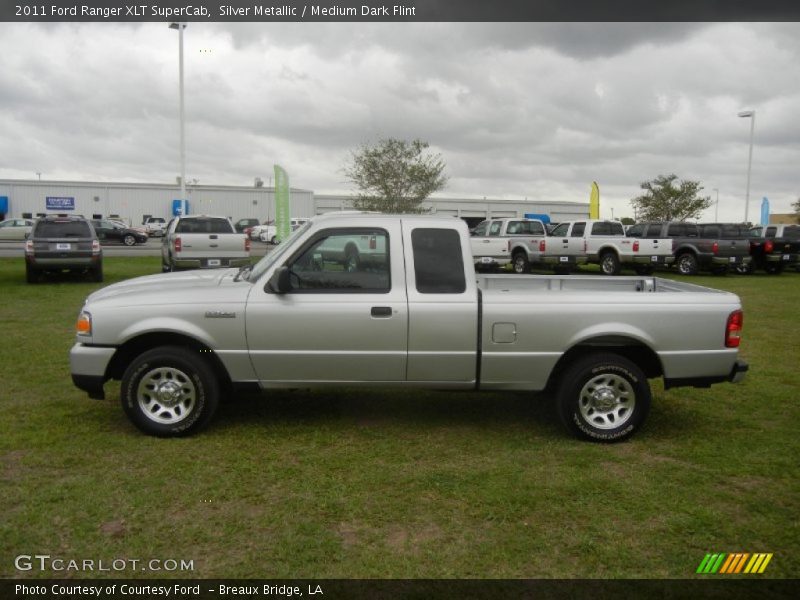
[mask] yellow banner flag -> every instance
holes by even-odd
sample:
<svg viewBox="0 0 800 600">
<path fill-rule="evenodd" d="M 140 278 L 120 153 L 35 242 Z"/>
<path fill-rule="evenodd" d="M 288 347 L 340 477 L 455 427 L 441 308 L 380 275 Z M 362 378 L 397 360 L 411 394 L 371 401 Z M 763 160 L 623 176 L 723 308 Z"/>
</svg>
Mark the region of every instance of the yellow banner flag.
<svg viewBox="0 0 800 600">
<path fill-rule="evenodd" d="M 598 184 L 593 181 L 591 189 L 589 208 L 590 213 L 589 218 L 592 219 L 599 219 L 600 200 L 600 196 Z"/>
</svg>

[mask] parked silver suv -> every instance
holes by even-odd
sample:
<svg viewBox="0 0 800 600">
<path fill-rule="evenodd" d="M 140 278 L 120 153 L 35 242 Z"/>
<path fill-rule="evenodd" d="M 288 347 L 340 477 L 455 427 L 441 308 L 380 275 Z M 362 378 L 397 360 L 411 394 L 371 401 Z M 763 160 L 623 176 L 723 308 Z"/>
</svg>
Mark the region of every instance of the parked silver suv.
<svg viewBox="0 0 800 600">
<path fill-rule="evenodd" d="M 96 233 L 89 221 L 83 217 L 69 216 L 46 216 L 37 220 L 25 245 L 26 271 L 26 279 L 28 283 L 36 283 L 42 273 L 67 271 L 72 272 L 89 273 L 94 281 L 103 282 L 102 250 Z"/>
</svg>

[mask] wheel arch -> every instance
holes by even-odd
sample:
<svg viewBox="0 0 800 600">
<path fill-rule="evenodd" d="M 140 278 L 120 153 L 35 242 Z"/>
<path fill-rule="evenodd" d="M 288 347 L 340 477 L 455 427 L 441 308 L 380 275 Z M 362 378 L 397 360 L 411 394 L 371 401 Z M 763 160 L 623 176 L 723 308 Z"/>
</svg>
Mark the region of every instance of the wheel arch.
<svg viewBox="0 0 800 600">
<path fill-rule="evenodd" d="M 625 335 L 606 334 L 588 338 L 574 344 L 563 354 L 554 367 L 548 379 L 547 389 L 554 390 L 562 374 L 570 365 L 586 356 L 597 353 L 610 353 L 617 354 L 626 358 L 641 368 L 647 378 L 654 378 L 663 376 L 664 370 L 660 359 L 655 351 L 647 344 L 641 340 Z"/>
<path fill-rule="evenodd" d="M 201 341 L 188 335 L 174 332 L 149 332 L 135 336 L 127 341 L 117 349 L 107 367 L 105 375 L 106 379 L 113 379 L 120 380 L 131 361 L 144 352 L 163 346 L 180 346 L 198 352 L 211 366 L 221 384 L 230 385 L 231 380 L 227 370 L 220 359 L 214 351 Z"/>
</svg>

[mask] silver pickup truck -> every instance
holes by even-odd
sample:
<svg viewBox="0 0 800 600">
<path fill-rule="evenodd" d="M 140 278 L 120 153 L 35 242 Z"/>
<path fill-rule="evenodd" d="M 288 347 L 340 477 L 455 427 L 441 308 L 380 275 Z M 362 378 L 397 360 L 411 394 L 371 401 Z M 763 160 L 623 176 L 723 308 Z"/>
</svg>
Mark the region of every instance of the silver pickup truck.
<svg viewBox="0 0 800 600">
<path fill-rule="evenodd" d="M 189 215 L 174 218 L 167 226 L 162 243 L 162 270 L 166 272 L 184 269 L 235 267 L 243 266 L 250 263 L 250 239 L 243 233 L 237 233 L 231 221 L 226 217 L 203 215 Z"/>
<path fill-rule="evenodd" d="M 159 436 L 187 435 L 208 424 L 221 398 L 241 388 L 264 389 L 324 386 L 389 386 L 434 389 L 552 391 L 567 429 L 579 437 L 605 442 L 626 439 L 643 425 L 652 399 L 647 378 L 663 377 L 666 388 L 740 381 L 748 366 L 737 358 L 743 319 L 738 296 L 686 283 L 650 277 L 475 275 L 466 223 L 451 217 L 360 214 L 330 214 L 313 218 L 252 268 L 176 273 L 146 276 L 111 285 L 90 295 L 78 316 L 76 341 L 70 354 L 73 383 L 94 398 L 104 398 L 104 382 L 121 379 L 121 403 L 128 417 L 143 432 Z M 355 237 L 367 239 L 371 259 L 352 263 L 323 249 L 343 247 Z"/>
</svg>

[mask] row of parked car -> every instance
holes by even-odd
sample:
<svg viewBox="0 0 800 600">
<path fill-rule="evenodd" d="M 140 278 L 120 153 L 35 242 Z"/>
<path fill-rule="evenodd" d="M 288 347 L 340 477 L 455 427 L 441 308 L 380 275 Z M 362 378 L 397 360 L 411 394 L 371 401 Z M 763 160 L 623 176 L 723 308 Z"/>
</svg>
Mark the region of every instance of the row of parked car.
<svg viewBox="0 0 800 600">
<path fill-rule="evenodd" d="M 650 274 L 658 267 L 675 267 L 681 274 L 694 275 L 701 271 L 723 274 L 733 270 L 739 273 L 749 273 L 758 269 L 777 275 L 787 268 L 800 269 L 800 225 L 772 225 L 752 227 L 742 224 L 715 223 L 699 224 L 683 222 L 645 222 L 632 225 L 627 229 L 618 221 L 582 220 L 559 223 L 548 230 L 543 222 L 535 219 L 499 218 L 484 221 L 472 230 L 472 250 L 477 268 L 494 269 L 510 264 L 516 273 L 527 273 L 533 267 L 550 266 L 558 272 L 567 273 L 582 264 L 598 264 L 605 275 L 618 275 L 624 267 L 630 267 L 640 274 Z"/>
</svg>

